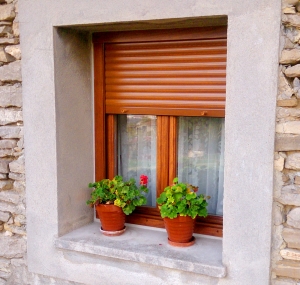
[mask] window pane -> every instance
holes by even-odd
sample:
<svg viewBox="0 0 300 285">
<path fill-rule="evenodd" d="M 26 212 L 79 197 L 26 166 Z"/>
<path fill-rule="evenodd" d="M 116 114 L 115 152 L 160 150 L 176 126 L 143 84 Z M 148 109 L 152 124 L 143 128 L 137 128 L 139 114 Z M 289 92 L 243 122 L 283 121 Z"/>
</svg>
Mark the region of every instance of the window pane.
<svg viewBox="0 0 300 285">
<path fill-rule="evenodd" d="M 208 209 L 210 214 L 219 215 L 223 215 L 223 191 L 224 169 L 224 118 L 187 117 L 179 117 L 178 132 L 178 176 L 180 181 L 189 183 L 196 186 L 199 186 L 199 193 L 211 196 Z"/>
<path fill-rule="evenodd" d="M 147 206 L 156 206 L 156 147 L 157 131 L 156 116 L 146 115 L 118 115 L 118 174 L 123 176 L 125 179 L 134 178 L 139 185 L 139 178 L 141 174 L 147 175 L 149 179 L 148 184 L 149 193 L 147 195 Z"/>
</svg>

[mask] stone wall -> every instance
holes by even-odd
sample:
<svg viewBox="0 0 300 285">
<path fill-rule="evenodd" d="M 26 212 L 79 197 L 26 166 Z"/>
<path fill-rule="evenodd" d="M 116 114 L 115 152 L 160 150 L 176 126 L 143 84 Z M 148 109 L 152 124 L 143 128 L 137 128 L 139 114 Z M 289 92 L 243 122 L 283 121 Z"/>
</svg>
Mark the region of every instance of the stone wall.
<svg viewBox="0 0 300 285">
<path fill-rule="evenodd" d="M 24 159 L 23 136 L 22 107 L 21 66 L 21 55 L 19 41 L 18 3 L 14 0 L 1 0 L 0 3 L 0 284 L 5 284 L 10 280 L 15 279 L 17 283 L 18 277 L 14 275 L 15 268 L 24 266 L 24 259 L 26 251 L 26 246 L 25 189 Z"/>
<path fill-rule="evenodd" d="M 282 51 L 280 59 L 279 78 L 279 89 L 277 101 L 277 117 L 275 151 L 275 170 L 274 183 L 275 187 L 274 196 L 274 207 L 273 256 L 273 264 L 272 280 L 274 285 L 296 285 L 300 284 L 300 2 L 297 0 L 283 0 L 282 13 L 282 37 L 281 39 Z"/>
</svg>

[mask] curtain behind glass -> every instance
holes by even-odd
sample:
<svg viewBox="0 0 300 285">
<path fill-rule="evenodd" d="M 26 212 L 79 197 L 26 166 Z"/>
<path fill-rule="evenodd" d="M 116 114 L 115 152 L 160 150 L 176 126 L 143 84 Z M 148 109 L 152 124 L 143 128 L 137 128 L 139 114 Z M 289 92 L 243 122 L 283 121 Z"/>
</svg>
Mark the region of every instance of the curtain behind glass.
<svg viewBox="0 0 300 285">
<path fill-rule="evenodd" d="M 134 178 L 139 186 L 140 175 L 143 174 L 148 176 L 148 186 L 149 192 L 147 195 L 147 206 L 156 206 L 156 141 L 157 137 L 156 124 L 156 116 L 146 115 L 118 115 L 118 174 L 123 176 L 125 180 L 132 178 Z"/>
<path fill-rule="evenodd" d="M 224 118 L 187 117 L 179 117 L 178 148 L 178 177 L 180 182 L 186 182 L 199 187 L 199 193 L 202 193 L 211 197 L 208 201 L 208 213 L 215 215 L 223 215 L 223 192 L 224 170 Z"/>
</svg>

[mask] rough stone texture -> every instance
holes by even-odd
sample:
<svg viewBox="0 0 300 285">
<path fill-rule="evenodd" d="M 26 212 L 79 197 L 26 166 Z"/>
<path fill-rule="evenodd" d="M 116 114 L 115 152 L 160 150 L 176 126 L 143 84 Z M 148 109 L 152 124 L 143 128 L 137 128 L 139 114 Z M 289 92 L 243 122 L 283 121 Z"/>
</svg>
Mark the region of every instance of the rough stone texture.
<svg viewBox="0 0 300 285">
<path fill-rule="evenodd" d="M 294 182 L 295 184 L 300 185 L 300 176 L 296 175 L 294 179 L 295 179 Z"/>
<path fill-rule="evenodd" d="M 287 68 L 284 72 L 287 77 L 295 77 L 300 76 L 300 64 L 297 64 L 297 65 L 290 67 Z"/>
<path fill-rule="evenodd" d="M 7 222 L 9 220 L 10 216 L 10 214 L 9 213 L 0 211 L 0 221 L 5 222 Z"/>
<path fill-rule="evenodd" d="M 287 224 L 292 227 L 300 229 L 300 207 L 296 208 L 295 208 L 290 211 L 287 216 Z"/>
<path fill-rule="evenodd" d="M 8 160 L 2 160 L 4 159 L 0 160 L 0 172 L 3 173 L 8 173 L 9 171 L 8 165 L 10 161 Z"/>
<path fill-rule="evenodd" d="M 291 97 L 294 93 L 294 91 L 287 79 L 285 77 L 283 73 L 282 72 L 280 73 L 279 82 L 278 99 L 290 99 Z"/>
<path fill-rule="evenodd" d="M 282 107 L 292 107 L 297 106 L 298 102 L 296 98 L 291 98 L 293 99 L 278 100 L 277 102 L 277 106 Z"/>
<path fill-rule="evenodd" d="M 20 198 L 19 194 L 14 191 L 10 191 L 8 190 L 6 191 L 0 191 L 0 200 L 11 203 L 16 204 L 18 204 L 20 199 Z"/>
<path fill-rule="evenodd" d="M 300 17 L 297 15 L 284 15 L 283 14 L 282 19 L 283 24 L 287 26 L 300 27 Z"/>
<path fill-rule="evenodd" d="M 300 206 L 300 187 L 296 185 L 288 185 L 283 187 L 279 197 L 274 199 L 276 199 L 279 202 L 285 205 L 287 205 Z"/>
<path fill-rule="evenodd" d="M 18 139 L 22 137 L 23 135 L 23 127 L 21 126 L 0 126 L 0 137 L 3 138 L 9 139 L 12 138 L 16 138 Z"/>
<path fill-rule="evenodd" d="M 22 90 L 20 86 L 16 85 L 11 85 L 13 86 L 0 86 L 0 107 L 8 107 L 12 106 L 21 107 L 22 105 Z"/>
<path fill-rule="evenodd" d="M 0 180 L 0 190 L 8 190 L 13 188 L 13 181 L 11 180 Z"/>
<path fill-rule="evenodd" d="M 16 81 L 21 82 L 22 79 L 21 74 L 21 62 L 22 61 L 18 60 L 6 65 L 0 67 L 0 80 L 4 82 L 11 81 L 15 82 Z"/>
<path fill-rule="evenodd" d="M 286 122 L 277 124 L 276 128 L 276 132 L 279 133 L 296 134 L 300 134 L 300 121 L 288 121 L 290 122 Z"/>
<path fill-rule="evenodd" d="M 13 123 L 16 123 L 22 121 L 22 111 L 9 109 L 0 109 L 0 123 L 1 125 L 5 125 Z"/>
<path fill-rule="evenodd" d="M 300 150 L 300 135 L 281 134 L 277 134 L 276 137 L 275 146 L 275 150 L 278 151 L 293 151 Z"/>
<path fill-rule="evenodd" d="M 6 46 L 5 48 L 5 52 L 9 54 L 18 60 L 22 59 L 21 58 L 21 54 L 20 45 L 14 45 L 10 46 Z"/>
<path fill-rule="evenodd" d="M 300 251 L 296 249 L 284 249 L 280 251 L 281 256 L 285 259 L 294 260 L 298 261 L 299 259 L 300 261 Z"/>
<path fill-rule="evenodd" d="M 286 120 L 291 119 L 295 120 L 299 118 L 300 118 L 300 109 L 294 108 L 284 108 L 280 107 L 278 108 L 277 109 L 277 117 L 278 119 L 282 119 Z"/>
<path fill-rule="evenodd" d="M 17 146 L 17 141 L 15 140 L 0 140 L 0 149 L 9 149 L 13 148 Z"/>
<path fill-rule="evenodd" d="M 274 164 L 274 168 L 279 171 L 282 171 L 284 167 L 285 155 L 277 154 L 275 156 Z"/>
<path fill-rule="evenodd" d="M 25 160 L 23 155 L 21 155 L 17 160 L 13 161 L 9 164 L 9 168 L 11 172 L 21 173 L 25 173 Z"/>
<path fill-rule="evenodd" d="M 294 7 L 287 7 L 283 8 L 283 13 L 286 14 L 295 14 L 296 12 L 296 8 Z"/>
<path fill-rule="evenodd" d="M 26 252 L 26 241 L 23 237 L 13 236 L 7 239 L 4 235 L 0 235 L 0 246 L 1 250 L 0 253 L 0 257 L 9 258 L 18 258 L 23 257 L 25 252 Z"/>
<path fill-rule="evenodd" d="M 300 249 L 300 230 L 296 229 L 286 228 L 284 228 L 282 234 L 284 240 L 289 248 L 293 248 Z"/>
<path fill-rule="evenodd" d="M 296 170 L 300 170 L 300 154 L 299 152 L 297 153 L 293 153 L 288 155 L 286 159 L 285 166 L 285 168 L 290 169 Z"/>
<path fill-rule="evenodd" d="M 274 270 L 275 274 L 279 276 L 289 277 L 293 278 L 298 279 L 300 278 L 300 269 L 299 262 L 285 260 L 282 261 L 277 263 L 277 264 Z"/>
<path fill-rule="evenodd" d="M 275 202 L 273 206 L 273 210 L 274 224 L 276 226 L 283 224 L 285 220 L 284 206 L 282 204 L 278 203 Z"/>
<path fill-rule="evenodd" d="M 283 0 L 282 2 L 282 6 L 285 7 L 289 6 L 293 6 L 297 4 L 299 0 Z"/>
<path fill-rule="evenodd" d="M 298 49 L 293 49 L 289 50 L 283 50 L 281 56 L 280 63 L 283 64 L 297 64 L 295 63 L 300 62 L 300 50 Z"/>
<path fill-rule="evenodd" d="M 13 19 L 15 18 L 14 5 L 12 4 L 8 5 L 6 5 L 0 6 L 0 21 L 14 20 Z"/>
</svg>

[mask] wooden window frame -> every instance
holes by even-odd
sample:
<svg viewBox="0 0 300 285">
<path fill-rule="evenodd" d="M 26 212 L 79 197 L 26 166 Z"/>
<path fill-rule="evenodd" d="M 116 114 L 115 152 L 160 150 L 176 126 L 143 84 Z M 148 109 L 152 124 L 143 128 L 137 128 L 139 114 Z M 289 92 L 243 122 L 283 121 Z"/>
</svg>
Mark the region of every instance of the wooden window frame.
<svg viewBox="0 0 300 285">
<path fill-rule="evenodd" d="M 121 43 L 136 42 L 167 41 L 189 40 L 205 38 L 219 38 L 226 36 L 227 27 L 214 27 L 162 30 L 138 31 L 99 33 L 93 34 L 94 52 L 94 87 L 95 95 L 94 99 L 95 125 L 95 177 L 97 181 L 107 177 L 111 178 L 117 174 L 117 169 L 116 148 L 117 144 L 116 131 L 116 118 L 115 114 L 106 114 L 105 105 L 105 94 L 104 47 L 106 43 Z M 171 184 L 173 179 L 176 175 L 177 121 L 175 116 L 158 115 L 157 120 L 157 159 L 157 196 L 161 193 L 166 186 Z M 127 222 L 137 224 L 155 227 L 164 228 L 164 222 L 160 215 L 158 208 L 146 207 L 138 207 L 135 212 L 125 218 Z M 195 233 L 217 236 L 221 237 L 223 234 L 223 217 L 210 215 L 206 218 L 196 218 Z M 225 108 L 213 112 L 213 117 L 225 117 Z M 203 117 L 211 114 L 207 112 L 202 112 Z"/>
</svg>

